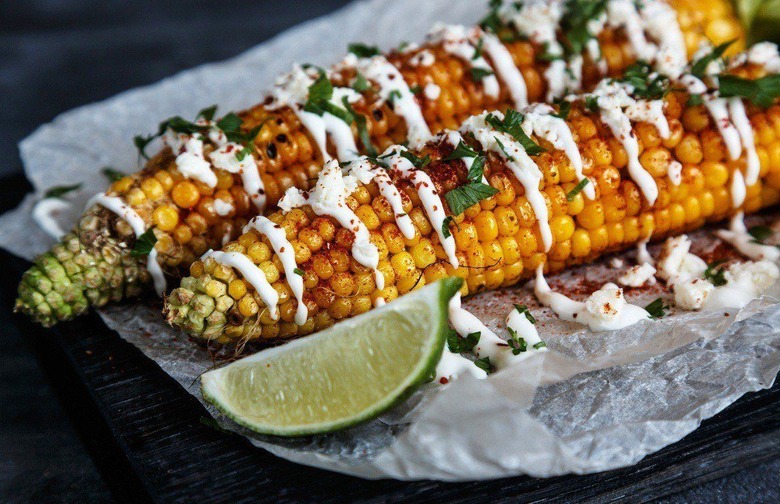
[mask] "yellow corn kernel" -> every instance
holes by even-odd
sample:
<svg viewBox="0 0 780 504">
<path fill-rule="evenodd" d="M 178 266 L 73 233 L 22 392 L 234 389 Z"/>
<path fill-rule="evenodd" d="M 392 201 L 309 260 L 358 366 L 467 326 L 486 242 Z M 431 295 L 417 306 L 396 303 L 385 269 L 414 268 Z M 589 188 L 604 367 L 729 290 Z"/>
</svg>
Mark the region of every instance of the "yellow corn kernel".
<svg viewBox="0 0 780 504">
<path fill-rule="evenodd" d="M 244 297 L 247 292 L 246 285 L 242 279 L 236 279 L 231 281 L 228 287 L 228 293 L 233 299 L 238 300 Z"/>
<path fill-rule="evenodd" d="M 172 194 L 172 199 L 176 205 L 182 208 L 193 208 L 198 202 L 200 198 L 200 194 L 196 186 L 191 181 L 183 181 L 178 183 L 173 187 Z"/>
<path fill-rule="evenodd" d="M 155 227 L 156 227 L 162 231 L 171 231 L 179 224 L 179 214 L 176 209 L 168 205 L 162 205 L 155 209 L 152 215 L 152 219 Z"/>
<path fill-rule="evenodd" d="M 587 230 L 583 229 L 576 229 L 571 238 L 571 252 L 574 257 L 587 257 L 591 252 L 591 238 Z"/>
</svg>

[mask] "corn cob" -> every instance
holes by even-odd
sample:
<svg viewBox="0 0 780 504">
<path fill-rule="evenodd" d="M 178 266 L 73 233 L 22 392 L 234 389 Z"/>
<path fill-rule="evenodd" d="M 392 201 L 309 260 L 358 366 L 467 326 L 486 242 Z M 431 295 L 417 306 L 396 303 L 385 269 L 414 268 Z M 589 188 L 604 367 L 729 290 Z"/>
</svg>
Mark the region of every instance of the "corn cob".
<svg viewBox="0 0 780 504">
<path fill-rule="evenodd" d="M 161 265 L 174 277 L 207 249 L 218 247 L 231 232 L 241 228 L 258 209 L 254 208 L 239 176 L 215 169 L 216 185 L 212 187 L 196 180 L 184 178 L 170 149 L 164 149 L 143 171 L 114 183 L 108 193 L 121 198 L 141 216 L 157 237 L 156 250 L 163 259 Z M 100 230 L 113 254 L 122 257 L 121 264 L 135 261 L 133 274 L 112 271 L 109 262 L 102 266 L 111 281 L 84 283 L 83 269 L 103 254 L 94 244 L 83 240 L 82 222 L 55 250 L 40 257 L 21 282 L 16 308 L 48 326 L 83 313 L 90 306 L 98 306 L 142 292 L 151 279 L 141 260 L 128 258 L 136 237 L 109 229 Z M 470 63 L 444 50 L 441 43 L 432 43 L 415 50 L 395 51 L 388 55 L 388 61 L 397 68 L 410 88 L 419 90 L 433 83 L 440 91 L 435 100 L 422 93 L 417 97 L 424 120 L 431 131 L 454 127 L 467 117 L 484 109 L 498 111 L 514 104 L 509 92 L 502 88 L 496 98 L 491 98 L 469 71 Z M 290 187 L 308 188 L 323 163 L 323 154 L 295 111 L 288 106 L 275 108 L 267 101 L 240 114 L 244 132 L 260 127 L 250 146 L 265 192 L 263 197 L 270 206 Z M 708 38 L 716 42 L 737 38 L 736 49 L 742 44 L 743 33 L 727 0 L 694 3 L 673 0 L 689 56 Z M 381 149 L 408 140 L 406 123 L 387 101 L 380 98 L 373 84 L 354 105 L 354 112 L 366 119 L 365 130 L 371 144 Z M 504 44 L 525 81 L 528 100 L 537 101 L 547 93 L 549 87 L 542 76 L 549 63 L 538 59 L 544 50 L 539 43 L 514 39 Z M 609 75 L 618 75 L 636 59 L 625 32 L 607 27 L 597 37 Z M 356 78 L 355 69 L 345 69 L 331 75 L 332 86 L 348 87 Z M 583 70 L 583 86 L 591 88 L 600 76 L 595 64 L 586 63 Z M 88 214 L 97 216 L 100 223 L 116 221 L 107 210 L 95 209 Z M 429 66 L 415 64 L 424 50 L 432 53 L 435 61 Z M 357 123 L 350 125 L 353 136 L 360 136 Z M 234 208 L 225 215 L 216 204 Z M 504 26 L 502 36 L 513 30 Z M 205 157 L 211 152 L 211 146 L 206 145 Z M 94 227 L 95 219 L 89 218 L 87 223 Z M 62 255 L 61 250 L 69 250 L 71 255 Z"/>
<path fill-rule="evenodd" d="M 35 259 L 33 267 L 25 273 L 20 284 L 15 309 L 29 315 L 46 327 L 82 314 L 92 306 L 96 307 L 139 295 L 150 287 L 152 278 L 143 259 L 132 255 L 137 236 L 126 220 L 99 204 L 88 209 L 73 230 L 48 252 Z M 207 250 L 217 246 L 232 235 L 255 213 L 249 197 L 241 186 L 235 183 L 234 176 L 226 172 L 219 173 L 216 188 L 210 188 L 199 182 L 184 180 L 181 174 L 171 166 L 173 158 L 170 152 L 164 151 L 150 160 L 145 170 L 112 183 L 106 194 L 120 198 L 153 228 L 158 261 L 164 270 L 174 276 Z M 220 216 L 214 209 L 214 199 L 220 199 L 233 208 L 226 216 Z"/>
<path fill-rule="evenodd" d="M 396 50 L 387 55 L 388 61 L 399 70 L 410 89 L 424 90 L 431 83 L 441 88 L 437 98 L 430 99 L 423 90 L 417 96 L 425 121 L 433 133 L 448 128 L 456 128 L 465 119 L 484 110 L 502 110 L 515 105 L 506 87 L 502 86 L 497 100 L 487 96 L 482 86 L 470 74 L 470 63 L 444 50 L 440 42 L 412 50 Z M 257 152 L 259 168 L 269 175 L 263 177 L 269 206 L 274 204 L 290 186 L 308 189 L 324 161 L 307 131 L 293 111 L 286 107 L 276 111 L 270 110 L 265 102 L 247 111 L 246 119 L 253 125 L 270 120 L 259 136 Z M 744 49 L 744 33 L 728 0 L 698 1 L 672 0 L 668 3 L 678 12 L 678 19 L 689 58 L 706 42 L 716 45 L 733 40 L 729 53 Z M 354 105 L 356 112 L 367 119 L 366 128 L 373 144 L 380 152 L 391 145 L 408 141 L 406 124 L 401 116 L 373 91 L 365 94 L 366 99 Z M 550 64 L 540 59 L 546 50 L 540 44 L 525 40 L 512 40 L 504 43 L 526 84 L 528 102 L 542 101 L 548 93 L 549 86 L 543 75 Z M 608 76 L 619 76 L 638 59 L 623 30 L 614 30 L 606 26 L 598 36 L 600 50 L 606 63 Z M 582 88 L 589 91 L 602 77 L 597 66 L 586 57 L 583 67 Z M 355 76 L 354 68 L 331 76 L 333 87 L 349 87 Z M 425 51 L 431 52 L 436 60 L 429 66 L 419 65 L 420 55 Z M 512 28 L 504 28 L 506 37 L 512 39 Z M 353 135 L 358 135 L 357 127 L 352 124 Z M 367 146 L 360 146 L 364 153 Z"/>
<path fill-rule="evenodd" d="M 513 285 L 531 276 L 542 263 L 546 272 L 555 272 L 637 244 L 640 240 L 657 239 L 691 230 L 734 214 L 730 184 L 738 171 L 745 170 L 745 156 L 730 161 L 720 132 L 702 105 L 688 105 L 689 93 L 675 90 L 664 97 L 664 112 L 672 133 L 665 140 L 651 123 L 637 122 L 631 127 L 640 147 L 639 161 L 658 187 L 658 196 L 651 206 L 628 173 L 628 152 L 596 113 L 576 102 L 567 120 L 585 165 L 584 172 L 596 192 L 592 200 L 577 191 L 577 174 L 565 154 L 540 138 L 534 139 L 548 151 L 533 158 L 544 176 L 539 185 L 548 211 L 552 245 L 547 251 L 526 189 L 507 167 L 506 158 L 489 153 L 483 172 L 497 193 L 473 205 L 447 223 L 456 244 L 458 267 L 453 267 L 435 225 L 421 203 L 417 187 L 402 179 L 396 182 L 403 191 L 403 211 L 410 217 L 416 231 L 412 239 L 405 238 L 396 222 L 397 216 L 374 182 L 359 186 L 345 202 L 367 229 L 379 253 L 378 270 L 384 278 L 384 288 L 378 289 L 372 271 L 360 263 L 350 251 L 355 235 L 328 217 L 317 215 L 310 206 L 272 213 L 268 218 L 286 232 L 302 277 L 308 318 L 300 325 L 295 320 L 298 304 L 285 276 L 285 268 L 265 235 L 250 229 L 222 250 L 244 255 L 259 268 L 278 295 L 278 320 L 242 272 L 208 256 L 195 262 L 181 285 L 166 298 L 166 320 L 197 339 L 228 343 L 296 337 L 320 330 L 341 319 L 363 313 L 376 304 L 378 298 L 388 301 L 442 277 L 457 276 L 465 279 L 462 295 Z M 753 212 L 780 201 L 780 105 L 763 109 L 750 105 L 747 112 L 753 128 L 760 171 L 757 183 L 748 186 L 741 211 Z M 440 195 L 468 183 L 465 162 L 448 159 L 454 147 L 445 140 L 434 140 L 412 155 L 417 158 L 430 157 L 430 163 L 420 169 L 429 175 Z M 671 161 L 681 163 L 681 182 L 674 186 L 668 173 Z M 749 66 L 736 71 L 745 78 L 765 75 L 762 69 Z M 466 135 L 470 147 L 479 153 L 481 145 Z"/>
</svg>

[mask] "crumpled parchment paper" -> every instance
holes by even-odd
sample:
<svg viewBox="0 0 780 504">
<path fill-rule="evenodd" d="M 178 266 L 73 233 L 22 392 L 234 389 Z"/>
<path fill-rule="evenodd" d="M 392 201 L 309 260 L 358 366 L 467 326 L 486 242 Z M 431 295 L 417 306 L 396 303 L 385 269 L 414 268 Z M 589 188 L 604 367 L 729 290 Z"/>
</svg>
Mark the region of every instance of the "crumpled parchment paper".
<svg viewBox="0 0 780 504">
<path fill-rule="evenodd" d="M 592 333 L 581 326 L 560 321 L 538 306 L 528 287 L 522 286 L 468 299 L 464 305 L 502 335 L 504 318 L 515 302 L 525 302 L 537 316 L 540 332 L 552 351 L 534 355 L 519 366 L 503 370 L 482 381 L 466 376 L 444 387 L 432 384 L 415 394 L 409 401 L 373 422 L 333 435 L 294 440 L 256 437 L 238 427 L 207 406 L 223 426 L 249 436 L 253 443 L 292 461 L 368 478 L 471 480 L 525 474 L 537 476 L 595 472 L 629 465 L 680 439 L 747 392 L 770 387 L 780 367 L 780 306 L 771 295 L 755 301 L 741 311 L 702 313 L 674 313 L 663 319 L 608 333 Z M 128 171 L 136 170 L 137 156 L 131 141 L 132 135 L 154 131 L 159 120 L 177 113 L 189 118 L 199 109 L 217 102 L 223 112 L 257 103 L 278 74 L 288 69 L 293 61 L 327 65 L 342 56 L 348 42 L 361 41 L 389 48 L 404 40 L 419 41 L 436 21 L 474 23 L 486 12 L 483 2 L 440 0 L 376 0 L 355 3 L 332 15 L 304 24 L 229 61 L 192 69 L 151 86 L 127 92 L 108 100 L 72 111 L 43 126 L 20 144 L 27 175 L 37 189 L 15 210 L 0 217 L 0 246 L 28 259 L 50 247 L 53 241 L 37 229 L 30 216 L 31 206 L 47 187 L 82 182 L 85 186 L 73 197 L 74 211 L 59 218 L 66 227 L 72 224 L 89 196 L 106 188 L 98 169 L 108 165 Z M 100 310 L 107 324 L 168 372 L 189 392 L 200 398 L 197 376 L 213 365 L 208 353 L 168 327 L 154 308 L 131 303 Z M 615 280 L 621 271 L 599 264 L 583 267 L 552 279 L 553 287 Z M 625 292 L 629 301 L 643 305 L 659 296 L 661 288 Z M 714 243 L 709 231 L 696 232 L 695 242 L 701 249 Z"/>
</svg>

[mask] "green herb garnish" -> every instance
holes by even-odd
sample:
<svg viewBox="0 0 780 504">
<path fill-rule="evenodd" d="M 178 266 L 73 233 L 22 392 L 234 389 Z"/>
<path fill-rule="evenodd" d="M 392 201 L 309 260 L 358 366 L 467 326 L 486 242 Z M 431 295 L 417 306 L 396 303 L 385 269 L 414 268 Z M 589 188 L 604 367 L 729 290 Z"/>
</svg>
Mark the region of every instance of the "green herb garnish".
<svg viewBox="0 0 780 504">
<path fill-rule="evenodd" d="M 355 79 L 351 84 L 352 89 L 359 93 L 363 93 L 371 87 L 368 81 L 363 74 L 357 72 Z"/>
<path fill-rule="evenodd" d="M 529 309 L 525 305 L 521 304 L 515 304 L 515 309 L 521 314 L 525 315 L 529 322 L 533 323 L 531 324 L 536 324 L 536 320 L 535 318 L 531 313 Z"/>
<path fill-rule="evenodd" d="M 465 141 L 460 140 L 455 148 L 451 154 L 441 160 L 446 161 L 465 158 L 477 157 L 478 153 L 474 149 L 464 142 Z"/>
<path fill-rule="evenodd" d="M 731 40 L 717 46 L 708 54 L 692 62 L 690 72 L 693 75 L 699 78 L 705 77 L 707 68 L 711 62 L 719 60 L 722 61 L 724 52 L 737 40 Z"/>
<path fill-rule="evenodd" d="M 474 364 L 479 368 L 487 372 L 487 373 L 491 373 L 493 369 L 493 368 L 490 362 L 489 357 L 483 357 L 485 358 L 478 359 L 474 361 Z"/>
<path fill-rule="evenodd" d="M 417 156 L 410 151 L 406 150 L 400 151 L 400 156 L 408 160 L 417 168 L 422 168 L 428 165 L 431 161 L 430 156 L 426 154 L 425 156 L 421 158 Z"/>
<path fill-rule="evenodd" d="M 567 201 L 572 202 L 576 197 L 584 188 L 586 186 L 591 182 L 587 177 L 581 180 L 572 190 L 567 193 L 566 197 Z"/>
<path fill-rule="evenodd" d="M 748 229 L 748 233 L 753 237 L 753 242 L 756 243 L 763 244 L 765 240 L 773 235 L 773 233 L 771 229 L 765 226 L 753 226 Z"/>
<path fill-rule="evenodd" d="M 563 120 L 567 119 L 570 113 L 572 105 L 570 101 L 564 100 L 559 103 L 559 111 L 550 115 L 557 117 Z"/>
<path fill-rule="evenodd" d="M 447 336 L 447 344 L 450 351 L 454 353 L 461 353 L 470 352 L 479 341 L 481 334 L 480 332 L 469 333 L 465 338 L 461 338 L 454 330 L 450 330 Z"/>
<path fill-rule="evenodd" d="M 650 318 L 654 319 L 663 318 L 666 314 L 666 310 L 670 308 L 669 306 L 664 304 L 664 300 L 662 298 L 658 298 L 652 302 L 645 307 L 645 310 L 650 314 Z"/>
<path fill-rule="evenodd" d="M 110 167 L 105 167 L 101 169 L 101 173 L 111 182 L 117 181 L 123 178 L 125 174 L 121 172 Z"/>
<path fill-rule="evenodd" d="M 479 182 L 471 181 L 471 182 L 453 189 L 449 191 L 445 194 L 445 198 L 453 215 L 459 215 L 468 208 L 482 200 L 490 197 L 497 193 L 498 190 L 486 184 Z"/>
<path fill-rule="evenodd" d="M 202 118 L 208 121 L 212 121 L 218 108 L 216 104 L 209 107 L 207 107 L 199 111 L 196 118 Z"/>
<path fill-rule="evenodd" d="M 345 95 L 342 99 L 345 109 L 351 114 L 358 130 L 358 136 L 366 152 L 369 156 L 374 157 L 377 155 L 377 151 L 371 140 L 367 127 L 367 121 L 365 116 L 357 113 L 349 102 Z"/>
<path fill-rule="evenodd" d="M 153 249 L 157 241 L 157 238 L 154 233 L 152 227 L 137 237 L 133 248 L 129 254 L 133 257 L 144 257 L 149 255 Z"/>
<path fill-rule="evenodd" d="M 709 281 L 715 286 L 720 286 L 724 285 L 728 282 L 725 278 L 725 268 L 719 266 L 725 261 L 721 260 L 709 264 L 707 268 L 704 273 L 704 278 Z"/>
<path fill-rule="evenodd" d="M 499 120 L 498 117 L 491 113 L 486 116 L 485 121 L 499 131 L 509 134 L 519 142 L 528 154 L 534 156 L 545 152 L 546 150 L 534 142 L 525 132 L 522 128 L 522 124 L 524 117 L 521 113 L 513 109 L 509 108 L 505 112 L 503 120 Z"/>
<path fill-rule="evenodd" d="M 596 37 L 588 29 L 588 25 L 590 21 L 599 17 L 605 10 L 607 4 L 607 0 L 567 0 L 565 7 L 565 14 L 561 21 L 561 31 L 564 35 L 565 41 L 565 46 L 570 54 L 575 55 L 581 54 L 585 49 L 587 42 Z"/>
<path fill-rule="evenodd" d="M 655 100 L 662 99 L 670 90 L 668 77 L 655 72 L 649 64 L 640 61 L 627 68 L 622 78 L 615 80 L 632 86 L 634 90 L 633 94 L 638 97 L 650 100 Z"/>
<path fill-rule="evenodd" d="M 300 276 L 304 276 L 305 275 L 305 271 L 299 268 L 294 268 L 294 273 Z"/>
<path fill-rule="evenodd" d="M 585 104 L 587 109 L 592 112 L 598 112 L 600 108 L 598 101 L 598 98 L 594 96 L 586 96 L 585 99 Z"/>
<path fill-rule="evenodd" d="M 361 43 L 350 43 L 348 46 L 348 51 L 352 53 L 361 58 L 366 58 L 376 56 L 380 54 L 379 48 L 375 46 L 371 46 Z"/>
<path fill-rule="evenodd" d="M 776 98 L 780 95 L 780 75 L 770 75 L 754 80 L 745 79 L 731 75 L 720 75 L 718 78 L 720 95 L 724 97 L 741 97 L 747 99 L 756 105 L 763 108 L 767 108 L 771 106 Z"/>
<path fill-rule="evenodd" d="M 476 67 L 472 67 L 470 70 L 470 74 L 472 78 L 475 82 L 481 82 L 485 77 L 489 76 L 494 75 L 493 71 L 488 69 Z"/>
<path fill-rule="evenodd" d="M 523 352 L 527 351 L 527 343 L 524 338 L 519 336 L 515 330 L 510 327 L 506 327 L 510 335 L 510 339 L 508 341 L 509 346 L 512 350 L 513 355 L 518 355 Z"/>
<path fill-rule="evenodd" d="M 536 343 L 533 346 L 534 349 L 539 350 L 542 348 L 547 347 L 547 346 L 545 341 L 540 341 Z"/>
<path fill-rule="evenodd" d="M 48 189 L 44 194 L 44 198 L 60 198 L 65 195 L 69 193 L 77 190 L 81 188 L 83 184 L 79 182 L 78 184 L 58 186 L 53 187 Z"/>
</svg>

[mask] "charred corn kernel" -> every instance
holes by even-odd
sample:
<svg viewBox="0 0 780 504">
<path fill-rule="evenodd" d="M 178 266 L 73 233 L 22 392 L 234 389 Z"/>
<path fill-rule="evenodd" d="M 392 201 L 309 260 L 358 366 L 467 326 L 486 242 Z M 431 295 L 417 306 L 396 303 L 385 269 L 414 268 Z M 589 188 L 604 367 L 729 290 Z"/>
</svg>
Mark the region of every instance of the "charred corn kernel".
<svg viewBox="0 0 780 504">
<path fill-rule="evenodd" d="M 200 198 L 200 194 L 196 186 L 192 182 L 184 180 L 178 183 L 173 187 L 172 196 L 174 203 L 178 206 L 184 208 L 193 208 L 198 202 Z"/>
<path fill-rule="evenodd" d="M 152 219 L 155 227 L 156 227 L 162 231 L 171 231 L 179 224 L 179 213 L 175 208 L 167 205 L 163 205 L 155 209 L 152 215 Z"/>
<path fill-rule="evenodd" d="M 391 263 L 394 271 L 399 279 L 407 278 L 415 275 L 417 271 L 413 257 L 409 252 L 404 251 L 394 254 L 391 258 Z"/>
<path fill-rule="evenodd" d="M 419 269 L 423 269 L 436 261 L 436 254 L 433 246 L 430 240 L 426 239 L 421 239 L 417 244 L 412 247 L 410 251 L 416 267 Z"/>
<path fill-rule="evenodd" d="M 492 211 L 483 210 L 477 214 L 474 220 L 478 238 L 481 241 L 491 241 L 498 237 L 498 224 L 494 214 Z"/>
</svg>

